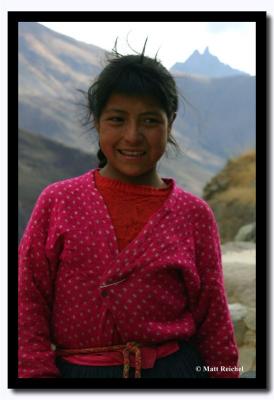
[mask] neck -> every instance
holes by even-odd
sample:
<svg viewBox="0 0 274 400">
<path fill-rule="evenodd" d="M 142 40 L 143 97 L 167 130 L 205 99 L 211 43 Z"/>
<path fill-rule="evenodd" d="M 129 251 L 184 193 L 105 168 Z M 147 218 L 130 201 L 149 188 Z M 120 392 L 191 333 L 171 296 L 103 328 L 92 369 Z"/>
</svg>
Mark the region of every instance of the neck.
<svg viewBox="0 0 274 400">
<path fill-rule="evenodd" d="M 144 185 L 151 186 L 157 188 L 163 188 L 167 187 L 167 185 L 161 178 L 156 171 L 156 170 L 149 171 L 149 172 L 143 175 L 135 176 L 130 176 L 120 175 L 119 172 L 114 171 L 110 171 L 107 164 L 106 166 L 101 169 L 100 170 L 100 175 L 106 177 L 113 179 L 116 179 L 124 183 L 139 185 Z"/>
</svg>

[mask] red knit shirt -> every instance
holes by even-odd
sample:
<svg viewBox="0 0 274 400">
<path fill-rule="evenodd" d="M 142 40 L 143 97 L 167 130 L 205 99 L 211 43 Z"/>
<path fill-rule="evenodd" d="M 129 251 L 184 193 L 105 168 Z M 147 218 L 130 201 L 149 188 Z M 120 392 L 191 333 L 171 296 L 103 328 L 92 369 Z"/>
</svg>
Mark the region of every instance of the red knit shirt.
<svg viewBox="0 0 274 400">
<path fill-rule="evenodd" d="M 96 171 L 92 170 L 79 177 L 49 185 L 39 197 L 19 247 L 19 377 L 32 378 L 52 376 L 59 377 L 59 371 L 54 363 L 56 355 L 51 345 L 55 344 L 57 348 L 71 349 L 94 348 L 135 341 L 149 347 L 169 342 L 193 339 L 212 377 L 238 377 L 238 353 L 224 287 L 219 238 L 216 223 L 212 212 L 204 201 L 178 187 L 172 179 L 164 179 L 170 186 L 170 193 L 156 212 L 158 203 L 145 225 L 126 247 L 120 250 L 111 214 L 95 182 Z"/>
<path fill-rule="evenodd" d="M 171 185 L 161 189 L 157 189 L 150 186 L 129 184 L 123 183 L 117 180 L 104 177 L 96 170 L 95 177 L 95 181 L 96 185 L 104 199 L 111 217 L 120 250 L 126 247 L 141 231 L 149 219 L 161 206 L 169 195 L 171 190 Z"/>
</svg>

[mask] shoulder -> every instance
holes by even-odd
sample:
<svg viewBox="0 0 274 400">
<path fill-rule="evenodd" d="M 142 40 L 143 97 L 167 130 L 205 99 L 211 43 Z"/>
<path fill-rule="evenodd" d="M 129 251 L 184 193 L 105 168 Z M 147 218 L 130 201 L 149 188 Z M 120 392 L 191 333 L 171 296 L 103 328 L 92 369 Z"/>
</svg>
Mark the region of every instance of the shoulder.
<svg viewBox="0 0 274 400">
<path fill-rule="evenodd" d="M 178 209 L 182 210 L 186 213 L 194 218 L 194 219 L 203 217 L 207 217 L 214 220 L 214 215 L 212 210 L 208 203 L 203 199 L 197 195 L 187 191 L 179 186 L 175 185 L 174 192 L 175 197 L 177 201 L 176 202 Z"/>
<path fill-rule="evenodd" d="M 88 190 L 92 187 L 92 170 L 79 176 L 58 181 L 50 184 L 44 188 L 39 197 L 39 201 L 50 203 L 65 198 L 71 198 L 80 193 L 83 193 Z"/>
<path fill-rule="evenodd" d="M 66 206 L 72 207 L 77 200 L 80 204 L 88 192 L 93 185 L 92 182 L 92 170 L 80 176 L 59 181 L 50 184 L 43 189 L 38 198 L 35 204 L 25 231 L 26 237 L 33 231 L 38 232 L 36 231 L 46 232 L 51 226 L 52 230 L 56 225 L 57 221 L 63 218 L 63 212 Z"/>
<path fill-rule="evenodd" d="M 190 225 L 192 227 L 193 233 L 197 240 L 197 243 L 201 242 L 201 237 L 203 242 L 205 241 L 219 239 L 219 231 L 216 219 L 214 213 L 212 209 L 206 201 L 200 197 L 192 193 L 186 191 L 176 186 L 176 194 L 178 206 L 177 210 L 176 210 L 182 220 L 187 221 Z"/>
</svg>

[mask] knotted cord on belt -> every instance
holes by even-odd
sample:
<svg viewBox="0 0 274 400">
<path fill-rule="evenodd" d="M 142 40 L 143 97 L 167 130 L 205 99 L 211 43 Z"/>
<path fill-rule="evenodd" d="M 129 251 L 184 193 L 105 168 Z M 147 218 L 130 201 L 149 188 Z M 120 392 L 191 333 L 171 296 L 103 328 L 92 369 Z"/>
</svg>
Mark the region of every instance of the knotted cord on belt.
<svg viewBox="0 0 274 400">
<path fill-rule="evenodd" d="M 128 342 L 123 345 L 115 345 L 111 346 L 90 348 L 78 349 L 66 349 L 56 348 L 56 355 L 59 356 L 75 355 L 97 353 L 113 351 L 122 351 L 123 357 L 123 378 L 129 378 L 130 360 L 130 353 L 133 353 L 135 356 L 135 378 L 141 378 L 141 372 L 142 364 L 141 351 L 138 342 Z"/>
</svg>

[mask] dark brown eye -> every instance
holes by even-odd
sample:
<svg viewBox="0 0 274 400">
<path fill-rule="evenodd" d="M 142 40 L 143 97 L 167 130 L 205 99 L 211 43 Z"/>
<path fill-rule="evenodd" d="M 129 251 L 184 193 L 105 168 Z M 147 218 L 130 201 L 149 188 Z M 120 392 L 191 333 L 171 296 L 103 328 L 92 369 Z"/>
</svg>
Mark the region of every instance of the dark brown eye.
<svg viewBox="0 0 274 400">
<path fill-rule="evenodd" d="M 111 117 L 110 117 L 106 120 L 116 123 L 121 123 L 125 120 L 121 117 L 115 116 Z"/>
<path fill-rule="evenodd" d="M 144 121 L 145 124 L 151 125 L 155 125 L 160 123 L 162 121 L 157 120 L 159 119 L 151 118 L 145 118 Z"/>
</svg>

